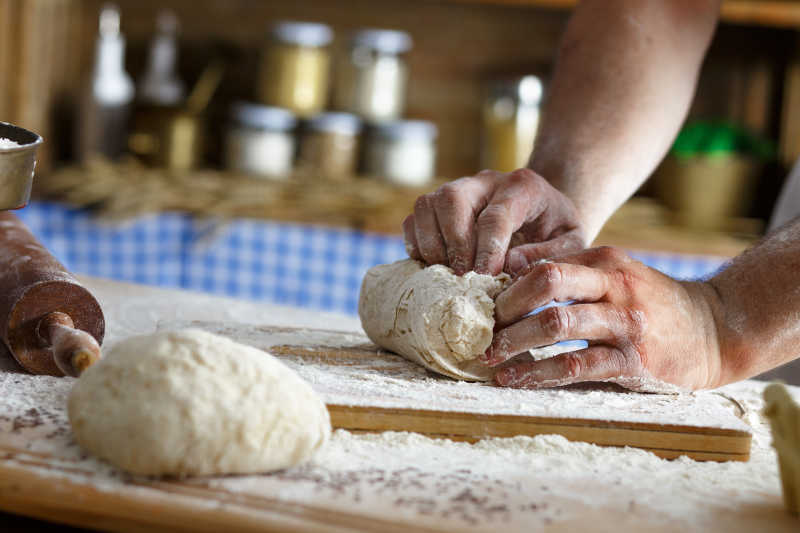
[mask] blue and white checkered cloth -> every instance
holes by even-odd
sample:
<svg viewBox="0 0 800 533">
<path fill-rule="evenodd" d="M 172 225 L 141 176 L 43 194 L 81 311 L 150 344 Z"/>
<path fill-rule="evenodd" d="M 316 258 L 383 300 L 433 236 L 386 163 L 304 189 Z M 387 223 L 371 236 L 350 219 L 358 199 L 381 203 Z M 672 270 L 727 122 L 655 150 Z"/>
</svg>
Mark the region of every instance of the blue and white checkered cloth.
<svg viewBox="0 0 800 533">
<path fill-rule="evenodd" d="M 76 273 L 152 285 L 198 290 L 228 296 L 323 310 L 356 314 L 360 283 L 367 269 L 374 265 L 396 261 L 407 256 L 401 237 L 375 235 L 349 229 L 338 229 L 255 220 L 218 221 L 171 213 L 142 217 L 119 226 L 99 223 L 86 212 L 51 203 L 34 203 L 17 213 L 32 231 L 67 268 Z M 640 253 L 635 251 L 630 254 L 646 264 L 674 277 L 685 279 L 704 277 L 716 271 L 724 264 L 725 258 L 662 253 Z"/>
</svg>

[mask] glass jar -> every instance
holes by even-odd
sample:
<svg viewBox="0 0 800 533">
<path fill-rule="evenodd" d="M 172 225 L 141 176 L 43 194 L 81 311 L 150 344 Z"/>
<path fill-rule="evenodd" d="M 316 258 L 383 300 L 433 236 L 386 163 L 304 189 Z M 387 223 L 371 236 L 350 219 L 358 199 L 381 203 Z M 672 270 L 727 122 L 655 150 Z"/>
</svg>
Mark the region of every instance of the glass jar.
<svg viewBox="0 0 800 533">
<path fill-rule="evenodd" d="M 332 112 L 320 114 L 314 117 L 307 123 L 300 147 L 299 166 L 323 178 L 338 181 L 346 181 L 355 177 L 358 154 L 358 136 L 361 129 L 361 120 L 356 116 L 349 113 L 337 113 Z"/>
<path fill-rule="evenodd" d="M 293 133 L 297 120 L 294 114 L 285 109 L 246 103 L 236 103 L 233 108 L 231 114 L 232 123 L 226 137 L 225 157 L 226 167 L 232 170 L 270 179 L 286 179 L 291 173 L 295 150 L 295 137 Z"/>
<path fill-rule="evenodd" d="M 534 144 L 539 122 L 540 106 L 543 95 L 543 84 L 539 76 L 529 75 L 520 78 L 495 83 L 490 87 L 489 95 L 483 108 L 484 137 L 481 157 L 482 167 L 507 172 L 527 166 Z"/>
<path fill-rule="evenodd" d="M 366 173 L 396 184 L 407 186 L 422 186 L 430 182 L 435 175 L 436 139 L 439 130 L 432 122 L 417 120 L 404 120 L 378 124 L 373 127 L 368 136 L 365 154 L 365 167 Z"/>
<path fill-rule="evenodd" d="M 357 114 L 366 120 L 376 122 L 396 119 L 402 116 L 404 110 L 408 72 L 403 54 L 412 48 L 412 38 L 403 31 L 368 29 L 359 31 L 353 36 L 348 53 L 338 68 L 334 96 L 334 103 L 337 108 Z"/>
<path fill-rule="evenodd" d="M 289 109 L 301 117 L 308 117 L 322 111 L 326 104 L 329 82 L 329 53 L 328 46 L 334 35 L 329 26 L 317 23 L 297 22 L 283 22 L 277 24 L 272 28 L 269 42 L 262 56 L 258 87 L 258 97 L 265 104 Z"/>
</svg>

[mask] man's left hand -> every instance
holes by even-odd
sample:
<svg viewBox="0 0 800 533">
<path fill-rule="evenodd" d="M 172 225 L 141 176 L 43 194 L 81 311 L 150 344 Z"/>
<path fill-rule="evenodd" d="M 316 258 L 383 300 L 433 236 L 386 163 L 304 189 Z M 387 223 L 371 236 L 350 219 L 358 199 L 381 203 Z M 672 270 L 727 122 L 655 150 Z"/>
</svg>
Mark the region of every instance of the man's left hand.
<svg viewBox="0 0 800 533">
<path fill-rule="evenodd" d="M 699 282 L 679 282 L 628 257 L 625 253 L 613 248 L 604 247 L 587 250 L 577 254 L 533 265 L 496 299 L 495 317 L 500 328 L 482 360 L 490 366 L 496 366 L 527 350 L 567 340 L 588 340 L 587 348 L 538 361 L 527 361 L 501 369 L 494 378 L 499 385 L 520 388 L 543 388 L 590 381 L 613 381 L 629 388 L 648 388 L 646 382 L 653 379 L 691 390 L 718 387 L 723 364 L 712 306 L 716 294 L 710 284 Z M 552 301 L 575 301 L 571 305 L 546 309 L 532 317 L 526 314 Z"/>
</svg>

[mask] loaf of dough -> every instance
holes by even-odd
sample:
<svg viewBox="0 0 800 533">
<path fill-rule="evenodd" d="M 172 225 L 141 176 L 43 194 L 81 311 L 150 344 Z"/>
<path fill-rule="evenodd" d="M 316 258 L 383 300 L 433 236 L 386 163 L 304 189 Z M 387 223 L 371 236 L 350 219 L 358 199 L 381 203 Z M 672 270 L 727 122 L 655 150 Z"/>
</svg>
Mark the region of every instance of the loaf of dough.
<svg viewBox="0 0 800 533">
<path fill-rule="evenodd" d="M 494 324 L 494 299 L 511 281 L 506 273 L 495 277 L 471 272 L 458 277 L 446 266 L 436 265 L 425 268 L 420 262 L 409 259 L 371 268 L 364 277 L 359 300 L 359 313 L 363 327 L 370 339 L 380 346 L 397 353 L 435 372 L 459 379 L 482 381 L 491 379 L 492 371 L 475 359 L 487 350 L 492 341 Z"/>
<path fill-rule="evenodd" d="M 258 473 L 273 471 L 302 463 L 326 443 L 331 431 L 329 415 L 325 405 L 312 388 L 293 371 L 268 353 L 201 330 L 190 329 L 129 338 L 119 343 L 98 363 L 87 370 L 73 387 L 68 400 L 68 416 L 76 439 L 82 448 L 133 474 L 183 476 Z"/>
</svg>

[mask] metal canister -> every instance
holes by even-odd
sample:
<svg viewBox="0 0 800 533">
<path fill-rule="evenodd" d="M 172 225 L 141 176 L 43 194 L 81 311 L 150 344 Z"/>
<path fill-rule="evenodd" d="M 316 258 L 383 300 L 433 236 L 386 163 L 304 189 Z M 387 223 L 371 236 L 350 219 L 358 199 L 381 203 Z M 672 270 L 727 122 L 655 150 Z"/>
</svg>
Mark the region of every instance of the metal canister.
<svg viewBox="0 0 800 533">
<path fill-rule="evenodd" d="M 36 150 L 43 141 L 39 135 L 19 127 L 6 123 L 0 122 L 0 210 L 18 209 L 25 206 L 29 201 L 36 161 Z"/>
<path fill-rule="evenodd" d="M 346 181 L 355 177 L 358 158 L 358 136 L 361 129 L 361 120 L 356 116 L 349 113 L 328 112 L 315 116 L 307 123 L 300 147 L 299 156 L 299 165 L 304 169 L 322 178 L 337 181 Z"/>
<path fill-rule="evenodd" d="M 301 117 L 308 117 L 318 113 L 325 108 L 329 83 L 329 69 L 330 57 L 328 46 L 332 40 L 333 33 L 329 26 L 317 23 L 301 22 L 280 22 L 271 29 L 269 42 L 264 51 L 259 75 L 258 98 L 267 105 L 286 108 Z"/>
<path fill-rule="evenodd" d="M 407 186 L 422 186 L 434 179 L 435 171 L 437 126 L 431 122 L 420 120 L 404 120 L 381 123 L 371 128 L 367 137 L 365 155 L 365 169 L 368 174 L 395 184 Z"/>
<path fill-rule="evenodd" d="M 295 149 L 295 139 L 294 132 L 297 122 L 296 115 L 285 109 L 241 102 L 234 105 L 231 115 L 232 122 L 226 138 L 225 159 L 227 168 L 261 177 L 273 179 L 287 179 L 291 173 Z"/>
<path fill-rule="evenodd" d="M 359 115 L 368 121 L 383 121 L 396 119 L 402 116 L 405 106 L 408 71 L 404 55 L 412 46 L 412 39 L 407 33 L 395 30 L 365 29 L 354 34 L 347 54 L 338 66 L 334 96 L 334 104 L 336 108 Z"/>
</svg>

